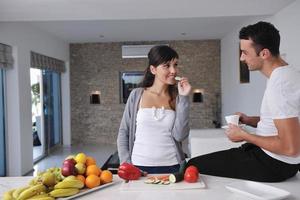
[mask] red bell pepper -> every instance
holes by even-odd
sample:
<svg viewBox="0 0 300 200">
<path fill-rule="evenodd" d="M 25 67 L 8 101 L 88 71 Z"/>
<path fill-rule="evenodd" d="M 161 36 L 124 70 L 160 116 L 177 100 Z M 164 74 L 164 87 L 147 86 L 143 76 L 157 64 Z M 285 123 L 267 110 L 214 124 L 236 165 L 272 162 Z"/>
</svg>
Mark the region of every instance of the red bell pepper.
<svg viewBox="0 0 300 200">
<path fill-rule="evenodd" d="M 119 166 L 118 173 L 119 177 L 125 180 L 136 180 L 140 178 L 142 174 L 141 170 L 133 165 L 125 162 L 126 163 L 124 163 Z"/>
</svg>

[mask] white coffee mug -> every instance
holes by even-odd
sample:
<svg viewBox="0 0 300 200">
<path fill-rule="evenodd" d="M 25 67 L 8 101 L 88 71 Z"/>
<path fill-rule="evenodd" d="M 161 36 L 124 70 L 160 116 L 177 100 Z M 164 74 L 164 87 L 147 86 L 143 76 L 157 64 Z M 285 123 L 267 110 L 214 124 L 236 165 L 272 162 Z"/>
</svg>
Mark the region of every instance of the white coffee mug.
<svg viewBox="0 0 300 200">
<path fill-rule="evenodd" d="M 225 116 L 225 121 L 226 119 L 227 124 L 231 124 L 229 123 L 236 125 L 240 124 L 239 123 L 239 117 L 241 116 L 237 115 L 227 115 L 229 116 Z"/>
</svg>

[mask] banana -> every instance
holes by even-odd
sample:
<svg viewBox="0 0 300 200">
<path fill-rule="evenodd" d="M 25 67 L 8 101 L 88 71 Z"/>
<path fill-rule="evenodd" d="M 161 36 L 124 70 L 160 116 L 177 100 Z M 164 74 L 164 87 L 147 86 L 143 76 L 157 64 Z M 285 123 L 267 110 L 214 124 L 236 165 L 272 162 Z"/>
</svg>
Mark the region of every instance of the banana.
<svg viewBox="0 0 300 200">
<path fill-rule="evenodd" d="M 32 198 L 26 199 L 29 200 L 55 200 L 55 198 L 50 196 L 44 196 L 46 197 L 34 198 L 36 197 Z M 39 196 L 38 194 L 37 196 Z"/>
<path fill-rule="evenodd" d="M 16 189 L 12 189 L 12 190 L 5 192 L 3 196 L 3 200 L 13 200 L 13 196 L 12 195 L 15 190 Z"/>
<path fill-rule="evenodd" d="M 16 199 L 17 199 L 22 192 L 30 187 L 31 186 L 25 186 L 27 187 L 22 187 L 15 189 L 13 193 L 12 194 L 13 198 Z"/>
<path fill-rule="evenodd" d="M 31 200 L 36 199 L 40 199 L 45 197 L 49 197 L 49 194 L 45 193 L 43 194 L 39 194 L 31 197 L 28 199 L 33 199 Z"/>
<path fill-rule="evenodd" d="M 37 184 L 39 185 L 32 186 L 29 188 L 25 190 L 21 193 L 17 199 L 18 200 L 24 200 L 32 197 L 42 192 L 46 192 L 46 187 L 42 184 Z"/>
<path fill-rule="evenodd" d="M 71 175 L 65 178 L 64 179 L 63 181 L 72 180 L 79 180 L 75 177 L 77 176 Z"/>
<path fill-rule="evenodd" d="M 80 189 L 84 187 L 83 181 L 82 183 L 81 181 L 77 179 L 76 180 L 72 180 L 68 179 L 70 180 L 65 180 L 56 184 L 54 187 L 54 189 L 61 189 L 72 188 L 76 188 Z"/>
<path fill-rule="evenodd" d="M 63 189 L 56 189 L 52 191 L 48 194 L 51 194 L 49 195 L 55 198 L 60 197 L 66 197 L 74 195 L 78 193 L 79 193 L 79 189 L 77 188 L 67 188 Z"/>
</svg>

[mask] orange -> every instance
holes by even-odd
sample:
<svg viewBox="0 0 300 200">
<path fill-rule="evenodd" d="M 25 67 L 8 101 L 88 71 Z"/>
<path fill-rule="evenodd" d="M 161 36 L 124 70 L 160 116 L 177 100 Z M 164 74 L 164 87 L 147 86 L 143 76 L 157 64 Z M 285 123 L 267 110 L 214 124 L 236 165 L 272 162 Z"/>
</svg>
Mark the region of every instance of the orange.
<svg viewBox="0 0 300 200">
<path fill-rule="evenodd" d="M 89 188 L 93 188 L 99 186 L 101 182 L 100 183 L 100 178 L 97 176 L 93 174 L 88 176 L 87 176 L 85 180 L 85 185 Z"/>
<path fill-rule="evenodd" d="M 82 175 L 78 175 L 75 177 L 85 184 L 85 177 Z"/>
<path fill-rule="evenodd" d="M 91 156 L 87 156 L 86 159 L 86 164 L 85 162 L 86 166 L 92 165 L 96 165 L 96 160 L 92 157 Z"/>
<path fill-rule="evenodd" d="M 103 170 L 100 176 L 101 183 L 103 184 L 107 183 L 112 182 L 113 178 L 113 177 L 112 173 L 108 170 Z"/>
<path fill-rule="evenodd" d="M 86 172 L 86 176 L 88 176 L 92 174 L 98 176 L 99 176 L 101 172 L 99 168 L 95 165 L 89 165 L 88 167 L 87 165 Z"/>
<path fill-rule="evenodd" d="M 99 178 L 102 172 L 102 170 L 99 166 L 98 170 L 99 168 L 99 176 L 98 174 Z"/>
</svg>

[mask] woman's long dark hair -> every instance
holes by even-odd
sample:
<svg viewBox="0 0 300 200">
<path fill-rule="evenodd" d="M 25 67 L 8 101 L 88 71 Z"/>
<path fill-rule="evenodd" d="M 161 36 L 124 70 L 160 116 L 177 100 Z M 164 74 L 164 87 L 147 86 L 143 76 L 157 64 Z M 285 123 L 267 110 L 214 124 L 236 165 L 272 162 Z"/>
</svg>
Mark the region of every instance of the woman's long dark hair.
<svg viewBox="0 0 300 200">
<path fill-rule="evenodd" d="M 141 83 L 141 87 L 145 88 L 150 87 L 153 85 L 155 76 L 151 73 L 150 67 L 151 65 L 155 67 L 168 62 L 174 59 L 178 59 L 179 57 L 176 51 L 170 47 L 165 45 L 158 45 L 160 46 L 156 46 L 152 47 L 148 54 L 148 62 L 149 60 L 148 66 L 145 71 L 144 73 L 144 77 Z M 168 90 L 170 97 L 169 104 L 171 108 L 175 110 L 175 100 L 178 93 L 177 89 L 176 84 L 174 85 L 169 85 Z"/>
</svg>

